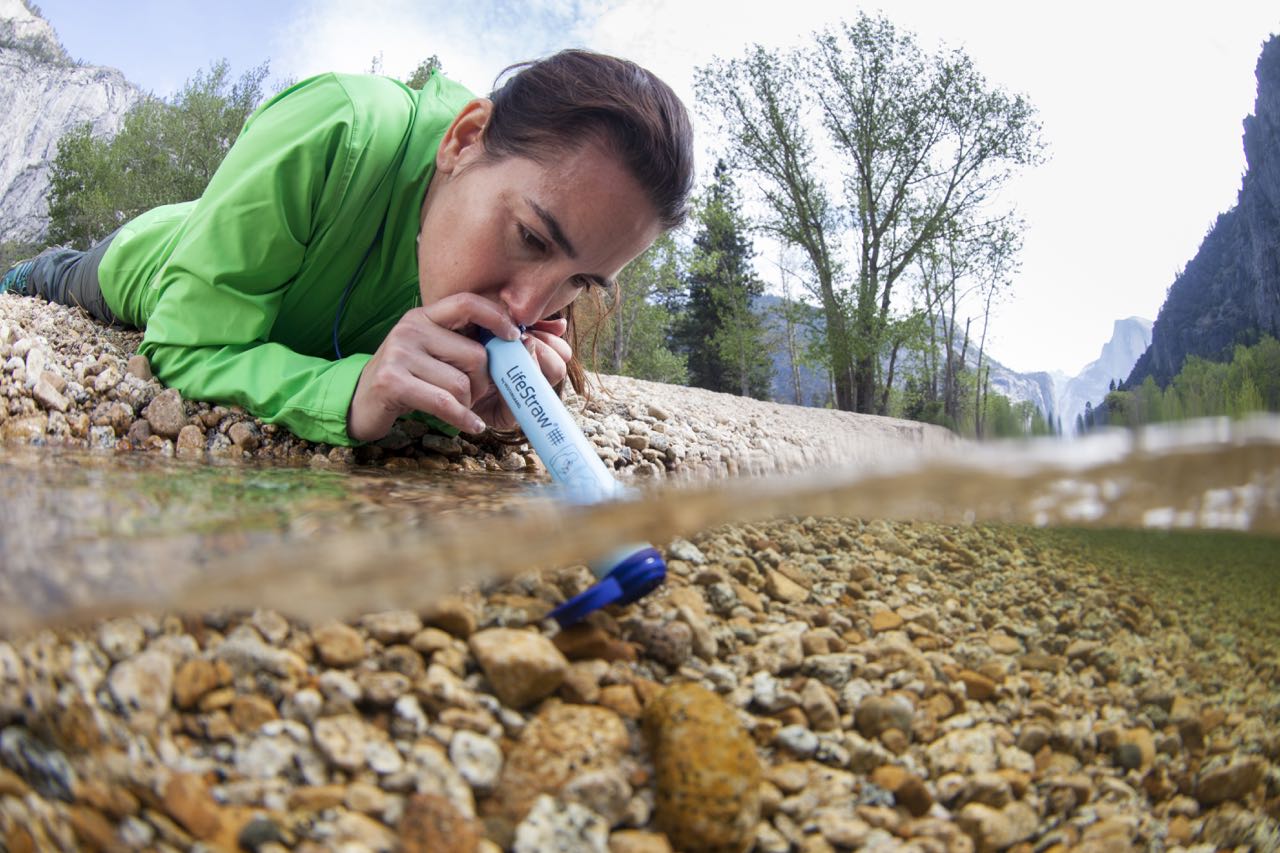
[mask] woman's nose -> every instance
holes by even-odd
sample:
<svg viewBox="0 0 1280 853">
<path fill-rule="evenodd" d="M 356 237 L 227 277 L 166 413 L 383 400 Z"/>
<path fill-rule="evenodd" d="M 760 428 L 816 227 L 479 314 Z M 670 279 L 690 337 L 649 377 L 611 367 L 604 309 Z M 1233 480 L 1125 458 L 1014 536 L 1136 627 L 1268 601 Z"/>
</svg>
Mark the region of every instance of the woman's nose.
<svg viewBox="0 0 1280 853">
<path fill-rule="evenodd" d="M 550 311 L 550 304 L 558 287 L 557 283 L 545 277 L 525 276 L 508 282 L 503 288 L 500 296 L 514 322 L 523 325 L 531 325 L 544 318 Z"/>
</svg>

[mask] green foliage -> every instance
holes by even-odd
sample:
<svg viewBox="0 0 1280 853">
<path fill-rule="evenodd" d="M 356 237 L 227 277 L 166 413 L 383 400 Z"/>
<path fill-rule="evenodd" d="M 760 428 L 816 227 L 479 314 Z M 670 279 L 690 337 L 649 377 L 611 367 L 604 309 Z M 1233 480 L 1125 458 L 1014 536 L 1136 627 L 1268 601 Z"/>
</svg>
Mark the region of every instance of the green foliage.
<svg viewBox="0 0 1280 853">
<path fill-rule="evenodd" d="M 419 64 L 405 81 L 406 85 L 412 89 L 420 91 L 433 74 L 441 71 L 442 65 L 437 55 L 433 55 L 419 63 Z"/>
<path fill-rule="evenodd" d="M 1260 411 L 1280 412 L 1280 342 L 1268 335 L 1252 346 L 1236 345 L 1230 362 L 1215 362 L 1190 354 L 1166 388 L 1161 389 L 1154 378 L 1148 374 L 1136 389 L 1119 388 L 1108 394 L 1102 405 L 1092 412 L 1094 423 L 1085 417 L 1085 427 L 1108 425 L 1135 427 L 1151 423 L 1175 421 L 1191 418 L 1227 415 L 1237 417 Z"/>
<path fill-rule="evenodd" d="M 198 198 L 248 118 L 262 99 L 262 84 L 269 70 L 264 63 L 232 81 L 225 59 L 189 79 L 180 92 L 169 101 L 149 99 L 138 104 L 128 114 L 118 135 L 109 139 L 95 137 L 87 124 L 73 130 L 60 139 L 50 178 L 50 227 L 48 241 L 83 249 L 100 240 L 124 222 L 156 206 Z"/>
<path fill-rule="evenodd" d="M 38 243 L 31 243 L 20 241 L 2 241 L 0 245 L 0 276 L 18 262 L 34 257 L 41 250 L 42 245 Z"/>
<path fill-rule="evenodd" d="M 751 264 L 753 250 L 746 234 L 747 224 L 739 209 L 736 189 L 723 162 L 716 164 L 713 184 L 695 206 L 694 220 L 697 224 L 689 266 L 687 304 L 674 335 L 678 347 L 686 356 L 690 381 L 694 386 L 759 398 L 767 398 L 771 385 L 772 360 L 762 320 L 752 305 L 763 292 L 763 283 L 755 276 Z"/>
<path fill-rule="evenodd" d="M 617 289 L 611 294 L 613 304 L 606 306 L 584 299 L 575 308 L 576 325 L 584 332 L 579 336 L 578 347 L 590 369 L 665 383 L 685 384 L 689 377 L 684 356 L 673 351 L 669 344 L 682 289 L 680 277 L 683 260 L 681 252 L 673 237 L 667 233 L 627 266 L 619 276 Z"/>
</svg>

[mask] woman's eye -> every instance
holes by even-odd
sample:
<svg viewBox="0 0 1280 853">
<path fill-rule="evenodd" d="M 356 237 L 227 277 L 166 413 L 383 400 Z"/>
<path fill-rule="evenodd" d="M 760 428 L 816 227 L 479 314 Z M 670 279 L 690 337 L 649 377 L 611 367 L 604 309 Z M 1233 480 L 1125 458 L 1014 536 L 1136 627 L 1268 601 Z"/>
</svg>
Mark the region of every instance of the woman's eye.
<svg viewBox="0 0 1280 853">
<path fill-rule="evenodd" d="M 519 228 L 521 240 L 525 245 L 539 253 L 544 253 L 547 248 L 547 244 L 534 233 L 522 224 Z"/>
</svg>

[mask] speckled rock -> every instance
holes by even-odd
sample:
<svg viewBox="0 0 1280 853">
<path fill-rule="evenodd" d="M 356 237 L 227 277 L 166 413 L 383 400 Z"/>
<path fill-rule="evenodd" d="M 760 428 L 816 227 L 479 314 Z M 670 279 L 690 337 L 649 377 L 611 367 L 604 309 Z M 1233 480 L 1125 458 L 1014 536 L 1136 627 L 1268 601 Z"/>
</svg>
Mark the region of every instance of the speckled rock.
<svg viewBox="0 0 1280 853">
<path fill-rule="evenodd" d="M 1197 782 L 1195 792 L 1196 799 L 1206 806 L 1215 805 L 1226 800 L 1242 798 L 1261 783 L 1266 773 L 1266 763 L 1259 759 L 1252 758 L 1242 761 L 1235 762 L 1203 772 Z"/>
<path fill-rule="evenodd" d="M 562 803 L 547 795 L 541 795 L 517 829 L 513 849 L 514 853 L 546 853 L 551 850 L 578 853 L 608 853 L 608 826 L 602 818 L 577 803 Z"/>
<path fill-rule="evenodd" d="M 630 742 L 624 722 L 616 713 L 599 707 L 549 702 L 525 728 L 507 757 L 499 783 L 489 802 L 493 810 L 515 822 L 522 818 L 538 795 L 545 793 L 555 796 L 579 773 L 617 768 Z"/>
<path fill-rule="evenodd" d="M 760 812 L 760 763 L 753 744 L 730 707 L 719 696 L 691 683 L 668 687 L 651 700 L 645 710 L 642 724 L 653 754 L 656 788 L 655 819 L 677 849 L 710 853 L 740 853 L 750 847 Z"/>
</svg>

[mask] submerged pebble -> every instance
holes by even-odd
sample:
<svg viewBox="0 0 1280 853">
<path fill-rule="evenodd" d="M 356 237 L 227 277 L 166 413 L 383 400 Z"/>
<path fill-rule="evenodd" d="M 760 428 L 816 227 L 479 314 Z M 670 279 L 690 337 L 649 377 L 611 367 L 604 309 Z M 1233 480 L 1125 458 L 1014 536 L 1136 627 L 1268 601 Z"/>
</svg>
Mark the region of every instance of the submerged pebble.
<svg viewBox="0 0 1280 853">
<path fill-rule="evenodd" d="M 710 853 L 740 853 L 750 847 L 760 813 L 760 764 L 753 744 L 732 710 L 721 697 L 693 683 L 670 686 L 651 699 L 644 712 L 643 723 L 654 761 L 656 789 L 655 819 L 677 849 Z"/>
</svg>

